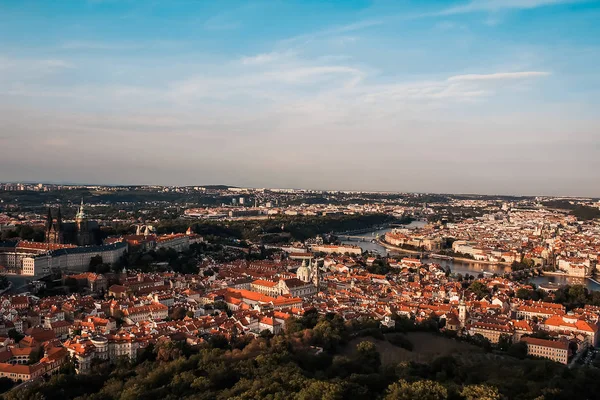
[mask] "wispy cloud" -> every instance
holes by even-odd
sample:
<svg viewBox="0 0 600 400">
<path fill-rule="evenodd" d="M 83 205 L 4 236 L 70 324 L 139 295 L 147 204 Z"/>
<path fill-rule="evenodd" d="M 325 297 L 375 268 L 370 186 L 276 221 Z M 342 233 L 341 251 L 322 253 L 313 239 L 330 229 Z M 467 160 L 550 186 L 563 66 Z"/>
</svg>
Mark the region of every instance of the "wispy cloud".
<svg viewBox="0 0 600 400">
<path fill-rule="evenodd" d="M 263 53 L 251 56 L 245 56 L 241 58 L 241 63 L 245 65 L 262 65 L 272 63 L 284 59 L 292 57 L 295 53 L 290 51 L 284 52 L 278 52 L 274 51 L 269 53 Z"/>
<path fill-rule="evenodd" d="M 286 83 L 295 84 L 310 81 L 325 79 L 329 77 L 342 74 L 354 77 L 358 77 L 362 75 L 362 72 L 358 69 L 346 66 L 314 66 L 310 67 L 300 67 L 267 72 L 265 77 Z"/>
<path fill-rule="evenodd" d="M 579 3 L 586 2 L 590 0 L 473 0 L 462 5 L 451 7 L 436 13 L 431 14 L 434 15 L 445 15 L 460 14 L 474 12 L 493 12 L 511 9 L 532 9 L 540 7 Z"/>
<path fill-rule="evenodd" d="M 335 26 L 314 32 L 295 36 L 279 41 L 280 46 L 290 46 L 292 47 L 304 45 L 314 41 L 362 30 L 384 24 L 388 18 L 381 18 L 379 19 L 369 19 L 342 25 Z"/>
<path fill-rule="evenodd" d="M 82 40 L 72 40 L 61 43 L 59 47 L 66 50 L 128 50 L 135 49 L 140 47 L 140 45 L 135 43 L 113 42 L 94 41 Z"/>
<path fill-rule="evenodd" d="M 449 82 L 470 81 L 486 81 L 509 80 L 542 77 L 550 75 L 550 72 L 536 71 L 524 71 L 520 72 L 505 72 L 485 74 L 469 74 L 453 76 L 447 79 Z"/>
<path fill-rule="evenodd" d="M 71 63 L 63 60 L 53 59 L 50 59 L 46 60 L 40 60 L 39 62 L 41 66 L 49 68 L 68 68 L 66 69 L 74 68 L 74 65 Z"/>
<path fill-rule="evenodd" d="M 68 70 L 76 68 L 75 64 L 66 60 L 58 59 L 46 59 L 18 58 L 6 57 L 0 56 L 0 83 L 6 82 L 12 86 L 17 85 L 24 81 L 37 79 L 41 79 L 63 73 Z"/>
</svg>

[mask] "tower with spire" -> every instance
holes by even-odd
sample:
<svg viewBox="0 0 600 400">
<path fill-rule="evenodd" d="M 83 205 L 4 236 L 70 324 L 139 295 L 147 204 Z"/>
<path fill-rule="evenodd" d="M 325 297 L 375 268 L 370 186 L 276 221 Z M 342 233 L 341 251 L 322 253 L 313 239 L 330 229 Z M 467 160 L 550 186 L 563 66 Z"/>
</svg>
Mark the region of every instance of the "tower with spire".
<svg viewBox="0 0 600 400">
<path fill-rule="evenodd" d="M 315 286 L 317 290 L 317 292 L 319 292 L 320 278 L 320 272 L 318 267 L 318 263 L 315 259 L 315 261 L 313 265 L 313 260 L 311 258 L 310 267 L 312 281 Z"/>
<path fill-rule="evenodd" d="M 74 220 L 64 222 L 60 205 L 56 211 L 48 208 L 45 227 L 45 242 L 49 244 L 76 244 L 82 246 L 91 245 L 97 243 L 99 227 L 97 221 L 89 221 L 86 213 L 83 198 L 75 215 Z"/>
<path fill-rule="evenodd" d="M 92 244 L 91 237 L 88 224 L 88 220 L 84 210 L 84 202 L 82 197 L 80 206 L 76 215 L 75 221 L 76 225 L 77 233 L 77 245 L 84 246 Z"/>
<path fill-rule="evenodd" d="M 458 310 L 459 310 L 459 317 L 460 327 L 463 328 L 465 327 L 467 318 L 467 307 L 464 299 L 464 295 L 460 298 Z"/>
<path fill-rule="evenodd" d="M 47 216 L 45 238 L 46 243 L 53 244 L 60 244 L 64 243 L 64 234 L 62 221 L 61 210 L 59 206 L 57 214 L 55 219 L 53 216 L 52 211 L 49 207 Z"/>
</svg>

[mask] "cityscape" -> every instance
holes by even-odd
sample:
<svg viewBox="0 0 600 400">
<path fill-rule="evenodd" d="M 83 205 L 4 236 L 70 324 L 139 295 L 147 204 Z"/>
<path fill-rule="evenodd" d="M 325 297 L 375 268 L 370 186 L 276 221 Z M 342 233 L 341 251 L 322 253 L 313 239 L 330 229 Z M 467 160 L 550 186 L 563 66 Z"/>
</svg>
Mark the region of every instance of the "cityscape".
<svg viewBox="0 0 600 400">
<path fill-rule="evenodd" d="M 600 198 L 536 197 L 328 191 L 227 187 L 103 186 L 0 183 L 0 260 L 3 307 L 1 329 L 0 373 L 10 394 L 31 390 L 54 375 L 70 373 L 86 377 L 110 365 L 137 365 L 144 360 L 176 357 L 170 353 L 232 346 L 253 347 L 253 340 L 272 347 L 287 337 L 298 350 L 318 357 L 344 349 L 350 359 L 376 355 L 377 364 L 433 362 L 441 357 L 488 357 L 535 363 L 545 359 L 572 370 L 594 370 L 600 367 L 600 356 L 596 356 L 600 323 Z M 498 388 L 466 384 L 462 390 L 482 391 L 499 399 Z"/>
<path fill-rule="evenodd" d="M 284 0 L 0 0 L 0 400 L 600 400 L 600 23 L 600 0 Z"/>
</svg>

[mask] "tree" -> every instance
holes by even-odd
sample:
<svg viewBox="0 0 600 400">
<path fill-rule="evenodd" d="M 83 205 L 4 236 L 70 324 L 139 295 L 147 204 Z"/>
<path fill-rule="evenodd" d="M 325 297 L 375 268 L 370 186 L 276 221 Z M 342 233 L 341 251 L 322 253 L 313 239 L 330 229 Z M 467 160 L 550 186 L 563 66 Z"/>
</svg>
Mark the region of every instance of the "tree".
<svg viewBox="0 0 600 400">
<path fill-rule="evenodd" d="M 67 277 L 64 281 L 66 287 L 67 286 L 72 294 L 78 291 L 78 283 L 76 279 L 71 277 Z"/>
<path fill-rule="evenodd" d="M 303 389 L 298 393 L 297 400 L 342 400 L 344 397 L 344 393 L 343 386 L 338 383 L 334 383 L 319 381 L 315 381 Z"/>
<path fill-rule="evenodd" d="M 3 393 L 11 389 L 14 385 L 13 381 L 10 379 L 6 377 L 1 377 L 0 380 L 0 393 Z"/>
<path fill-rule="evenodd" d="M 527 354 L 527 344 L 524 342 L 520 341 L 511 345 L 507 352 L 510 356 L 521 359 L 525 358 Z"/>
<path fill-rule="evenodd" d="M 183 319 L 186 315 L 186 309 L 183 307 L 174 307 L 170 315 L 171 319 L 175 320 L 179 320 Z"/>
<path fill-rule="evenodd" d="M 302 321 L 298 318 L 294 317 L 292 317 L 287 320 L 286 319 L 285 327 L 285 331 L 287 334 L 291 334 L 302 331 L 304 328 Z"/>
<path fill-rule="evenodd" d="M 33 364 L 37 363 L 40 359 L 44 357 L 44 348 L 41 346 L 31 351 L 30 356 L 28 364 Z"/>
<path fill-rule="evenodd" d="M 491 343 L 487 338 L 480 334 L 475 334 L 471 339 L 474 344 L 481 347 L 487 352 L 491 351 L 492 348 Z"/>
<path fill-rule="evenodd" d="M 489 290 L 483 282 L 479 281 L 475 281 L 469 286 L 469 290 L 472 292 L 480 299 L 490 294 Z"/>
<path fill-rule="evenodd" d="M 460 394 L 467 400 L 498 400 L 501 398 L 497 388 L 495 387 L 484 385 L 467 385 L 461 390 Z"/>
<path fill-rule="evenodd" d="M 405 380 L 401 380 L 388 387 L 387 394 L 384 400 L 444 400 L 448 398 L 448 391 L 444 386 L 434 381 L 428 380 L 417 381 L 410 383 Z"/>
<path fill-rule="evenodd" d="M 98 272 L 98 267 L 102 265 L 103 264 L 103 260 L 101 255 L 97 255 L 92 257 L 91 256 L 89 263 L 88 271 L 93 272 Z"/>
<path fill-rule="evenodd" d="M 304 328 L 314 328 L 316 325 L 318 321 L 318 316 L 319 318 L 318 311 L 313 308 L 306 311 L 301 319 L 302 324 Z"/>
<path fill-rule="evenodd" d="M 508 351 L 512 344 L 512 337 L 507 334 L 501 334 L 499 338 L 499 340 L 497 346 L 501 351 Z"/>
<path fill-rule="evenodd" d="M 358 362 L 363 366 L 368 368 L 371 372 L 375 372 L 380 368 L 381 362 L 380 355 L 375 346 L 372 342 L 368 341 L 362 341 L 356 346 Z"/>
<path fill-rule="evenodd" d="M 265 329 L 261 331 L 259 335 L 261 338 L 268 339 L 272 338 L 274 336 L 272 332 L 268 329 Z"/>
<path fill-rule="evenodd" d="M 17 343 L 21 341 L 25 336 L 21 333 L 17 331 L 17 330 L 13 328 L 8 331 L 8 337 L 15 341 L 15 343 Z"/>
<path fill-rule="evenodd" d="M 329 321 L 326 319 L 321 319 L 313 329 L 313 335 L 315 344 L 322 347 L 326 350 L 332 350 L 336 349 L 338 345 L 342 342 L 342 334 L 343 324 L 341 327 L 333 321 Z"/>
<path fill-rule="evenodd" d="M 539 295 L 536 291 L 530 290 L 523 288 L 521 288 L 517 290 L 516 295 L 519 299 L 528 300 L 532 300 L 536 301 L 539 300 Z"/>
</svg>

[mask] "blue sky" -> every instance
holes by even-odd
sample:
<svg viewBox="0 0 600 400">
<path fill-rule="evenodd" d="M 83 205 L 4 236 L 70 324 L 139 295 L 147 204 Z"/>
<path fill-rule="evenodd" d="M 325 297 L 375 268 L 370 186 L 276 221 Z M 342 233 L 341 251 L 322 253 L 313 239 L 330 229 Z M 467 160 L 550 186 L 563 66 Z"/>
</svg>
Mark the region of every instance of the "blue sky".
<svg viewBox="0 0 600 400">
<path fill-rule="evenodd" d="M 238 186 L 433 192 L 578 195 L 600 196 L 600 23 L 600 1 L 551 0 L 395 1 L 205 1 L 183 0 L 155 1 L 0 1 L 0 180 L 34 180 L 97 183 L 189 184 L 223 183 Z"/>
</svg>

